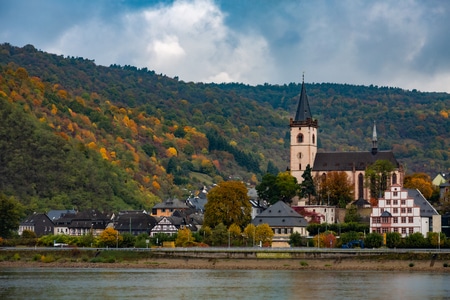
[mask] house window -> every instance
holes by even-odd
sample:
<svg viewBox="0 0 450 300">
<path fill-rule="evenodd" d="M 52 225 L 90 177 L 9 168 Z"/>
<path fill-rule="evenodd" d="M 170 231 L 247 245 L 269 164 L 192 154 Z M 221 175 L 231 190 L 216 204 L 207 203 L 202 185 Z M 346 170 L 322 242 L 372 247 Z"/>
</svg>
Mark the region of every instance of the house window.
<svg viewBox="0 0 450 300">
<path fill-rule="evenodd" d="M 412 213 L 412 208 L 407 208 L 407 212 L 410 213 Z"/>
<path fill-rule="evenodd" d="M 394 191 L 396 192 L 393 192 L 393 196 L 396 197 L 398 196 L 398 192 Z"/>
<path fill-rule="evenodd" d="M 402 228 L 401 231 L 402 229 L 402 234 L 406 234 L 406 228 Z"/>
<path fill-rule="evenodd" d="M 409 217 L 408 220 L 409 223 L 413 223 L 413 217 Z"/>
<path fill-rule="evenodd" d="M 303 134 L 299 133 L 297 136 L 297 143 L 303 143 Z"/>
<path fill-rule="evenodd" d="M 406 200 L 401 200 L 401 205 L 406 205 Z"/>
<path fill-rule="evenodd" d="M 398 213 L 398 208 L 393 208 L 393 213 L 396 214 Z"/>
<path fill-rule="evenodd" d="M 398 217 L 394 217 L 393 219 L 393 223 L 398 223 Z"/>
<path fill-rule="evenodd" d="M 386 200 L 386 205 L 391 205 L 391 200 Z"/>
<path fill-rule="evenodd" d="M 394 227 L 393 230 L 393 232 L 398 232 L 398 228 Z"/>
<path fill-rule="evenodd" d="M 382 221 L 381 219 L 382 223 L 386 224 L 389 223 L 388 220 L 388 218 L 386 217 L 382 217 Z"/>
<path fill-rule="evenodd" d="M 165 208 L 163 208 L 162 207 L 161 212 L 165 212 Z"/>
<path fill-rule="evenodd" d="M 406 208 L 401 208 L 401 212 L 402 214 L 406 213 Z"/>
<path fill-rule="evenodd" d="M 380 228 L 376 228 L 376 232 L 379 233 L 381 233 L 381 229 Z"/>
<path fill-rule="evenodd" d="M 401 223 L 406 223 L 406 217 L 401 217 Z"/>
<path fill-rule="evenodd" d="M 398 205 L 398 200 L 393 200 L 393 205 Z"/>
<path fill-rule="evenodd" d="M 388 228 L 383 228 L 382 231 L 382 233 L 387 233 L 388 232 Z"/>
<path fill-rule="evenodd" d="M 414 231 L 413 228 L 409 228 L 409 232 L 411 235 Z"/>
</svg>

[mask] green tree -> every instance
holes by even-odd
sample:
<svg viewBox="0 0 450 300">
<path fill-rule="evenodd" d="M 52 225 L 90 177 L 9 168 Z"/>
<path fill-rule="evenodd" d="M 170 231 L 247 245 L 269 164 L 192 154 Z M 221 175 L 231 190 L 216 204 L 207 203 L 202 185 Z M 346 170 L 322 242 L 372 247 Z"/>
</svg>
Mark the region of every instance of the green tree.
<svg viewBox="0 0 450 300">
<path fill-rule="evenodd" d="M 365 247 L 368 248 L 378 248 L 382 246 L 383 244 L 383 237 L 381 234 L 375 232 L 367 234 L 364 240 Z"/>
<path fill-rule="evenodd" d="M 247 188 L 242 182 L 236 181 L 227 181 L 222 183 L 210 190 L 210 191 L 207 195 L 207 203 L 205 204 L 204 225 L 214 228 L 216 226 L 221 223 L 227 227 L 234 223 L 242 228 L 250 222 L 251 218 L 251 206 L 247 192 Z"/>
<path fill-rule="evenodd" d="M 212 231 L 211 240 L 211 244 L 214 246 L 224 246 L 228 244 L 228 232 L 226 227 L 223 223 L 219 223 Z"/>
<path fill-rule="evenodd" d="M 445 245 L 446 237 L 444 233 L 440 232 L 441 233 L 433 232 L 428 232 L 427 234 L 427 238 L 429 242 L 429 244 L 433 246 L 434 247 L 441 247 Z"/>
<path fill-rule="evenodd" d="M 265 174 L 262 179 L 261 183 L 255 187 L 257 191 L 259 198 L 265 200 L 271 204 L 274 204 L 280 200 L 284 201 L 286 203 L 291 203 L 293 197 L 297 194 L 299 186 L 298 185 L 297 179 L 288 172 L 281 172 L 276 176 L 270 173 Z"/>
<path fill-rule="evenodd" d="M 408 248 L 422 248 L 427 247 L 430 245 L 423 235 L 423 234 L 419 232 L 414 232 L 416 233 L 409 234 L 405 239 L 405 246 Z"/>
<path fill-rule="evenodd" d="M 308 164 L 303 174 L 302 175 L 303 180 L 300 186 L 300 197 L 304 198 L 308 198 L 308 205 L 311 204 L 311 196 L 316 196 L 316 191 L 314 182 L 311 171 L 313 171 L 312 170 L 309 164 Z"/>
<path fill-rule="evenodd" d="M 386 160 L 378 160 L 367 168 L 365 174 L 366 182 L 366 186 L 369 186 L 371 198 L 377 199 L 382 196 L 382 194 L 387 188 L 390 180 L 391 174 L 395 167 L 390 161 Z"/>
<path fill-rule="evenodd" d="M 401 243 L 402 242 L 401 238 L 401 234 L 397 232 L 389 232 L 387 233 L 386 234 L 386 246 L 389 248 L 394 248 L 398 247 Z"/>
<path fill-rule="evenodd" d="M 132 234 L 128 232 L 124 233 L 122 235 L 123 241 L 122 239 L 121 247 L 128 248 L 130 248 L 134 246 L 136 241 L 136 237 Z M 148 235 L 146 233 L 146 235 L 148 239 Z"/>
<path fill-rule="evenodd" d="M 289 243 L 291 247 L 299 247 L 303 245 L 303 239 L 299 232 L 293 232 L 289 237 Z"/>
<path fill-rule="evenodd" d="M 9 197 L 0 192 L 0 237 L 7 238 L 12 236 L 13 232 L 17 231 L 19 227 L 20 221 L 23 215 L 23 208 L 21 204 L 13 197 Z"/>
<path fill-rule="evenodd" d="M 361 218 L 361 216 L 359 215 L 357 207 L 355 205 L 351 205 L 346 211 L 346 212 L 344 220 L 346 223 L 353 222 L 360 222 Z"/>
</svg>

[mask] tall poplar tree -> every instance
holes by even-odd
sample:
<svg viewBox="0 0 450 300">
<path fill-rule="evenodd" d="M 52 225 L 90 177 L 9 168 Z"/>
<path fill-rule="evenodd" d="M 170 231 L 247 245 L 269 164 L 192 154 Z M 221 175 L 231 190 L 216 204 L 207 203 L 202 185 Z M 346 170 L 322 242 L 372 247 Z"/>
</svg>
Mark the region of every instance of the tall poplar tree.
<svg viewBox="0 0 450 300">
<path fill-rule="evenodd" d="M 316 191 L 314 182 L 311 171 L 313 171 L 312 170 L 309 164 L 308 164 L 302 176 L 303 180 L 301 184 L 300 185 L 300 197 L 304 198 L 308 198 L 308 205 L 310 205 L 311 201 L 311 196 L 316 196 Z"/>
</svg>

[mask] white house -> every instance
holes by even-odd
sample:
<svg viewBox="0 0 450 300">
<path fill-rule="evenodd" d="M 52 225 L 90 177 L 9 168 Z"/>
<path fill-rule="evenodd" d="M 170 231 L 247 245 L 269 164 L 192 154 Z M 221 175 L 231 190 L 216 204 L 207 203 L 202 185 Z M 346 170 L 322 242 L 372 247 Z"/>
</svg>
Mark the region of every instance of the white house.
<svg viewBox="0 0 450 300">
<path fill-rule="evenodd" d="M 418 190 L 412 189 L 406 189 L 398 184 L 394 184 L 385 191 L 384 196 L 378 200 L 378 206 L 373 207 L 370 217 L 370 232 L 384 233 L 393 232 L 398 232 L 404 237 L 413 233 L 419 232 L 426 236 L 428 232 L 440 232 L 440 222 L 438 221 L 440 217 L 438 213 Z"/>
</svg>

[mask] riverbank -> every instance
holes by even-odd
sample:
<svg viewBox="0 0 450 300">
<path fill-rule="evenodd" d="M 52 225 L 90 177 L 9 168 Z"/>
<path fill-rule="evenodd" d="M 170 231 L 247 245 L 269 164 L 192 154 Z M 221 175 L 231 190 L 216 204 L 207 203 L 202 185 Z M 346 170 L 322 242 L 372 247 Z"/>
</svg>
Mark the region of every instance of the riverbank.
<svg viewBox="0 0 450 300">
<path fill-rule="evenodd" d="M 417 271 L 440 272 L 450 272 L 450 267 L 447 262 L 437 261 L 415 260 L 391 260 L 337 259 L 306 259 L 302 260 L 296 259 L 200 259 L 196 258 L 192 259 L 170 258 L 153 258 L 133 261 L 111 262 L 88 262 L 73 260 L 60 259 L 56 261 L 49 262 L 16 260 L 17 261 L 0 261 L 0 268 L 44 268 L 48 267 L 53 268 L 137 268 L 160 269 L 211 269 L 262 270 L 344 270 L 367 271 Z"/>
</svg>

